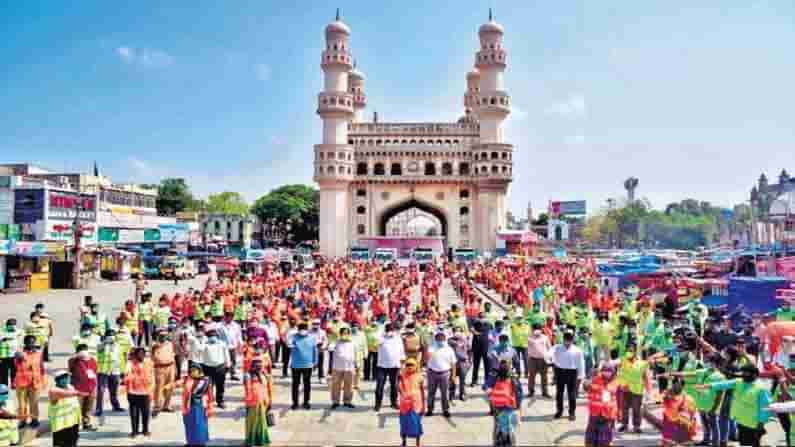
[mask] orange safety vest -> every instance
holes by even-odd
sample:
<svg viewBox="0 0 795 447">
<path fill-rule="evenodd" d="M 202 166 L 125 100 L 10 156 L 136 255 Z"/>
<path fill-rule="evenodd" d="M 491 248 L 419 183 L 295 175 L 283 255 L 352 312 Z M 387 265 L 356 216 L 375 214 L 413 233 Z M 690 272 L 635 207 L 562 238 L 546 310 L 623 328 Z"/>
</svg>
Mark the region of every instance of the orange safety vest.
<svg viewBox="0 0 795 447">
<path fill-rule="evenodd" d="M 14 384 L 16 388 L 24 388 L 41 389 L 44 384 L 44 377 L 42 373 L 42 354 L 40 350 L 35 352 L 23 352 L 22 358 L 16 359 L 16 374 Z"/>
<path fill-rule="evenodd" d="M 193 378 L 187 377 L 183 383 L 182 402 L 181 408 L 183 416 L 189 414 L 190 410 L 190 404 L 193 392 L 196 382 Z M 213 410 L 213 400 L 212 385 L 208 384 L 207 390 L 202 397 L 203 405 L 208 418 L 212 416 Z"/>
<path fill-rule="evenodd" d="M 139 395 L 148 395 L 152 393 L 153 381 L 153 372 L 151 362 L 147 359 L 142 362 L 134 360 L 128 363 L 130 371 L 125 377 L 125 382 L 128 394 Z"/>
<path fill-rule="evenodd" d="M 490 394 L 490 399 L 494 408 L 516 408 L 516 396 L 515 394 L 512 380 L 508 379 L 509 380 L 498 380 L 495 384 Z"/>
<path fill-rule="evenodd" d="M 605 384 L 604 380 L 600 377 L 596 377 L 592 382 L 588 393 L 589 405 L 589 414 L 593 417 L 601 416 L 610 420 L 614 420 L 618 417 L 617 396 L 618 383 L 614 380 L 609 383 Z"/>
<path fill-rule="evenodd" d="M 418 413 L 421 411 L 422 407 L 421 385 L 423 381 L 423 375 L 418 372 L 411 374 L 404 372 L 399 377 L 400 413 L 405 414 L 412 410 Z"/>
</svg>

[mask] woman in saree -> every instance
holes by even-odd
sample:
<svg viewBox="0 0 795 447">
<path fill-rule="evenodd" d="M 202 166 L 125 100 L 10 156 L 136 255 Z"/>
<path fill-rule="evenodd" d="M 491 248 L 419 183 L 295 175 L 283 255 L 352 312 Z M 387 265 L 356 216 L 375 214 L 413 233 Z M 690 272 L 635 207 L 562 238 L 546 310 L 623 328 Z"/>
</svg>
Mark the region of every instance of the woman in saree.
<svg viewBox="0 0 795 447">
<path fill-rule="evenodd" d="M 186 436 L 186 444 L 190 446 L 204 446 L 209 442 L 208 420 L 212 413 L 213 400 L 212 389 L 209 379 L 206 378 L 200 365 L 196 364 L 192 364 L 189 369 L 189 373 L 183 384 L 182 399 L 182 410 L 183 420 Z"/>
<path fill-rule="evenodd" d="M 246 431 L 245 446 L 250 447 L 260 447 L 270 445 L 270 440 L 267 419 L 268 410 L 272 401 L 272 383 L 269 376 L 263 369 L 263 360 L 259 358 L 255 358 L 251 363 L 249 371 L 245 375 L 244 380 L 246 415 L 245 427 Z"/>
<path fill-rule="evenodd" d="M 399 409 L 400 433 L 402 441 L 402 447 L 406 446 L 407 438 L 416 438 L 416 447 L 421 447 L 421 439 L 423 432 L 421 417 L 426 411 L 426 393 L 423 374 L 418 371 L 417 360 L 410 358 L 406 361 L 399 378 Z"/>
</svg>

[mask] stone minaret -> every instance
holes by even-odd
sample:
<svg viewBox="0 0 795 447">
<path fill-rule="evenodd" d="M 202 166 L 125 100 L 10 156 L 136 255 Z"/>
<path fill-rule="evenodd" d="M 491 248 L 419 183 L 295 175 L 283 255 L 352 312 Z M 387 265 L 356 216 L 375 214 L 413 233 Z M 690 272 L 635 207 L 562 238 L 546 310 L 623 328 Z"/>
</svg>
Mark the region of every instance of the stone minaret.
<svg viewBox="0 0 795 447">
<path fill-rule="evenodd" d="M 315 145 L 315 181 L 319 184 L 320 194 L 320 250 L 324 255 L 332 257 L 341 257 L 346 255 L 349 244 L 349 219 L 350 207 L 349 186 L 354 174 L 354 161 L 353 146 L 348 144 L 348 125 L 354 118 L 354 97 L 349 86 L 349 74 L 353 68 L 353 59 L 349 46 L 350 29 L 340 18 L 338 9 L 336 20 L 325 28 L 326 47 L 321 56 L 321 67 L 324 73 L 324 87 L 318 98 L 318 107 L 317 112 L 323 122 L 323 131 L 322 144 Z"/>
</svg>

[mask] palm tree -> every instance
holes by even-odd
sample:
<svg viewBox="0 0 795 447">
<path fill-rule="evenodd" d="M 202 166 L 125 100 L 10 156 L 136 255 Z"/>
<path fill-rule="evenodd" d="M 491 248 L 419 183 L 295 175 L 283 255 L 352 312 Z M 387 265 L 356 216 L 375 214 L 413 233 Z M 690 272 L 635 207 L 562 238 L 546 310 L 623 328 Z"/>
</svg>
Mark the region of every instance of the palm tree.
<svg viewBox="0 0 795 447">
<path fill-rule="evenodd" d="M 627 191 L 628 196 L 628 200 L 630 204 L 635 201 L 635 191 L 640 181 L 635 177 L 630 177 L 624 181 L 624 187 Z"/>
</svg>

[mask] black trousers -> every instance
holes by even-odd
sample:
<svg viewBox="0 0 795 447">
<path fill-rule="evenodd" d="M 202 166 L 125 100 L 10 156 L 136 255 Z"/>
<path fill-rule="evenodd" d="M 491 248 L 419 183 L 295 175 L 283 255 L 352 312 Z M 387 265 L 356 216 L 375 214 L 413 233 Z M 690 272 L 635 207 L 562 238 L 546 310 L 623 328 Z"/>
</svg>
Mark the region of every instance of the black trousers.
<svg viewBox="0 0 795 447">
<path fill-rule="evenodd" d="M 324 368 L 323 368 L 326 351 L 320 351 L 319 349 L 318 354 L 318 361 L 316 367 L 316 368 L 318 372 L 318 378 L 323 380 L 324 376 Z"/>
<path fill-rule="evenodd" d="M 152 321 L 142 321 L 141 326 L 141 332 L 138 336 L 137 344 L 139 347 L 142 346 L 142 342 L 146 342 L 144 346 L 148 346 L 151 344 L 151 340 L 153 331 L 153 325 Z"/>
<path fill-rule="evenodd" d="M 5 385 L 9 387 L 9 389 L 13 385 L 16 374 L 16 369 L 14 360 L 14 357 L 0 359 L 0 383 Z"/>
<path fill-rule="evenodd" d="M 292 381 L 291 383 L 292 399 L 293 406 L 297 406 L 299 401 L 299 387 L 303 382 L 303 404 L 309 404 L 311 395 L 311 379 L 313 368 L 292 368 Z"/>
<path fill-rule="evenodd" d="M 377 363 L 378 355 L 377 351 L 373 352 L 369 352 L 364 361 L 364 380 L 367 381 L 374 380 L 376 375 L 376 368 Z"/>
<path fill-rule="evenodd" d="M 387 379 L 389 380 L 390 392 L 390 404 L 396 407 L 398 395 L 397 382 L 399 368 L 384 368 L 376 367 L 376 378 L 375 401 L 375 407 L 380 408 L 383 402 L 384 390 Z"/>
<path fill-rule="evenodd" d="M 132 433 L 149 433 L 149 426 L 151 403 L 150 395 L 144 395 L 128 394 L 128 401 L 132 427 Z"/>
<path fill-rule="evenodd" d="M 574 415 L 576 410 L 577 384 L 577 369 L 564 369 L 555 367 L 554 371 L 556 383 L 556 415 L 562 415 L 564 407 L 563 397 L 565 391 L 568 398 L 569 415 Z"/>
<path fill-rule="evenodd" d="M 528 352 L 526 347 L 513 347 L 517 354 L 514 358 L 513 366 L 518 376 L 521 378 L 522 373 L 523 368 L 524 370 L 525 376 L 529 376 L 529 368 L 530 370 Z"/>
<path fill-rule="evenodd" d="M 746 427 L 740 424 L 737 424 L 739 442 L 741 446 L 745 446 L 760 447 L 761 443 L 761 439 L 763 434 L 762 430 L 756 428 L 752 428 Z"/>
<path fill-rule="evenodd" d="M 74 426 L 57 431 L 52 433 L 53 437 L 53 447 L 76 447 L 78 442 L 79 436 L 79 432 L 80 424 L 73 425 Z"/>
<path fill-rule="evenodd" d="M 204 373 L 210 380 L 214 387 L 216 404 L 221 405 L 224 401 L 224 395 L 226 376 L 226 368 L 224 365 L 218 366 L 213 366 L 201 365 Z"/>
<path fill-rule="evenodd" d="M 487 351 L 485 350 L 478 349 L 472 351 L 473 359 L 473 367 L 471 383 L 478 383 L 479 379 L 479 373 L 481 362 L 483 363 L 484 373 L 484 378 L 488 377 L 489 371 L 488 361 L 487 356 Z"/>
<path fill-rule="evenodd" d="M 284 344 L 282 346 L 282 369 L 283 377 L 287 377 L 287 373 L 288 371 L 291 348 Z"/>
</svg>

